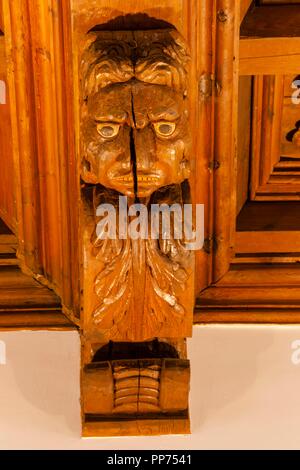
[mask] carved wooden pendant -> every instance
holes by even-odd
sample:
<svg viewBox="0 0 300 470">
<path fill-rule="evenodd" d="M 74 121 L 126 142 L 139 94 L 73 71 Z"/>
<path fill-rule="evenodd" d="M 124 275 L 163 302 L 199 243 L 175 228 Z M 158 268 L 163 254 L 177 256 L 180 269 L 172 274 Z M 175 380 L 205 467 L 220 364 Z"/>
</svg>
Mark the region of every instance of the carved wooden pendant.
<svg viewBox="0 0 300 470">
<path fill-rule="evenodd" d="M 187 106 L 187 70 L 188 54 L 182 38 L 173 30 L 154 31 L 104 32 L 89 33 L 81 55 L 81 144 L 83 189 L 82 194 L 82 234 L 84 242 L 83 290 L 82 307 L 84 314 L 82 391 L 83 392 L 84 435 L 189 432 L 188 408 L 189 364 L 186 358 L 185 338 L 191 336 L 194 299 L 194 255 L 187 249 L 184 237 L 174 237 L 176 211 L 169 218 L 170 235 L 166 236 L 165 228 L 158 212 L 156 235 L 153 239 L 152 207 L 174 207 L 179 215 L 184 213 L 184 204 L 190 203 L 188 178 L 190 173 L 191 142 Z M 111 208 L 115 235 L 110 236 L 107 218 Z M 138 236 L 132 237 L 132 226 L 139 226 Z M 132 214 L 132 204 L 139 208 L 139 213 Z"/>
</svg>

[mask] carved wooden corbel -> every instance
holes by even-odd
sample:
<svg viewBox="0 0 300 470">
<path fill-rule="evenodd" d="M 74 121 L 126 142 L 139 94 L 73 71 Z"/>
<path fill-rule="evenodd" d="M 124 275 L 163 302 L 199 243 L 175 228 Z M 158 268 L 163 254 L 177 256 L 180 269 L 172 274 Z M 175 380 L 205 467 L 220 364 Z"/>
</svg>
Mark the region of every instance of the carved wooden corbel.
<svg viewBox="0 0 300 470">
<path fill-rule="evenodd" d="M 188 250 L 184 239 L 165 238 L 161 223 L 158 236 L 153 239 L 150 232 L 150 214 L 146 234 L 136 239 L 130 237 L 124 221 L 120 215 L 120 196 L 126 213 L 134 203 L 144 204 L 149 215 L 154 204 L 176 205 L 183 212 L 184 203 L 190 203 L 188 178 L 190 174 L 191 141 L 188 111 L 187 48 L 180 35 L 174 30 L 154 30 L 150 31 L 93 32 L 89 33 L 81 55 L 81 176 L 84 183 L 82 191 L 82 234 L 84 250 L 82 300 L 83 321 L 82 348 L 82 391 L 84 435 L 185 433 L 189 431 L 188 404 L 189 376 L 189 362 L 186 356 L 186 337 L 191 336 L 194 300 L 194 253 Z M 116 238 L 105 238 L 99 228 L 104 215 L 97 210 L 103 204 L 111 204 L 115 209 L 119 223 Z"/>
</svg>

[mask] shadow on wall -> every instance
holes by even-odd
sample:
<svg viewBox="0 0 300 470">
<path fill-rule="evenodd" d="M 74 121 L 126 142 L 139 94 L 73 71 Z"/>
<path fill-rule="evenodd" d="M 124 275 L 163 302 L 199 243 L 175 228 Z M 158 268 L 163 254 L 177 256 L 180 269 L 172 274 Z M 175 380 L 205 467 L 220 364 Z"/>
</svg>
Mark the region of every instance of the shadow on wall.
<svg viewBox="0 0 300 470">
<path fill-rule="evenodd" d="M 37 408 L 47 415 L 60 416 L 61 420 L 53 421 L 59 426 L 59 421 L 64 420 L 72 436 L 78 438 L 81 432 L 80 425 L 80 345 L 78 332 L 39 332 L 11 332 L 5 336 L 7 351 L 7 364 L 13 371 L 18 391 L 32 407 Z"/>
<path fill-rule="evenodd" d="M 251 389 L 257 380 L 259 364 L 263 361 L 267 351 L 272 348 L 274 341 L 274 330 L 253 326 L 226 325 L 222 326 L 212 325 L 208 326 L 198 326 L 194 328 L 194 340 L 189 341 L 189 355 L 191 362 L 191 392 L 190 396 L 191 406 L 191 412 L 192 432 L 197 432 L 209 421 L 216 422 L 220 416 L 221 411 L 235 401 L 242 400 L 245 395 L 251 393 Z M 264 363 L 264 370 L 268 367 Z M 243 402 L 240 407 L 243 408 Z"/>
<path fill-rule="evenodd" d="M 274 338 L 280 336 L 272 327 L 242 326 L 235 325 L 215 326 L 199 326 L 194 328 L 194 338 L 188 342 L 192 370 L 191 393 L 191 410 L 192 432 L 204 432 L 207 427 L 213 427 L 222 421 L 222 413 L 234 403 L 234 413 L 245 413 L 244 398 L 253 392 L 255 384 L 262 374 L 267 375 L 271 368 L 277 366 L 272 357 L 272 352 L 277 349 Z M 48 416 L 53 416 L 54 431 L 58 430 L 61 422 L 65 421 L 70 432 L 68 436 L 78 438 L 80 434 L 80 398 L 79 394 L 80 352 L 80 344 L 77 332 L 40 332 L 15 332 L 5 333 L 5 338 L 7 353 L 7 369 L 11 369 L 14 375 L 17 392 L 16 396 L 21 395 L 34 409 L 38 409 Z M 12 416 L 15 412 L 13 398 L 7 402 L 12 408 Z M 287 350 L 287 361 L 291 351 Z M 234 422 L 235 415 L 231 415 Z M 44 420 L 49 424 L 50 420 Z"/>
</svg>

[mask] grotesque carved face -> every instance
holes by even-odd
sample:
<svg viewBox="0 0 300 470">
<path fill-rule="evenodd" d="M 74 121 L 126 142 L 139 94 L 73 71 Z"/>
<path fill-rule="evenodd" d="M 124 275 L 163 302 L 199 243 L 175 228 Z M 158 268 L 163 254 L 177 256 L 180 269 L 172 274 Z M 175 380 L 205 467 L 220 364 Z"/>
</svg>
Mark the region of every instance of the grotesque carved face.
<svg viewBox="0 0 300 470">
<path fill-rule="evenodd" d="M 89 183 L 99 183 L 108 188 L 114 189 L 130 197 L 147 198 L 160 187 L 181 182 L 189 177 L 189 160 L 191 143 L 189 133 L 185 87 L 183 87 L 182 69 L 176 75 L 169 65 L 161 61 L 161 49 L 159 58 L 155 55 L 145 63 L 145 59 L 134 67 L 130 75 L 129 71 L 128 58 L 123 60 L 126 78 L 123 82 L 120 77 L 122 62 L 119 66 L 118 77 L 109 79 L 109 69 L 113 61 L 107 67 L 107 56 L 104 68 L 102 64 L 102 76 L 107 80 L 95 87 L 95 78 L 87 80 L 89 87 L 92 80 L 93 84 L 87 94 L 84 108 L 82 126 L 82 136 L 84 163 L 82 178 Z M 99 76 L 99 60 L 96 73 L 92 67 L 93 74 Z M 149 58 L 149 50 L 143 53 Z M 169 83 L 166 83 L 166 72 Z"/>
</svg>

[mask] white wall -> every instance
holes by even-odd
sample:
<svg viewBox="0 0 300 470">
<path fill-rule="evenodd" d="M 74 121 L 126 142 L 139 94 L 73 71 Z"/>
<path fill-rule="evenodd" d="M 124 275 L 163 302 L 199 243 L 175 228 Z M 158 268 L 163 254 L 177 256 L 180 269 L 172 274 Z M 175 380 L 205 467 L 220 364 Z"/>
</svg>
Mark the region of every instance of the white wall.
<svg viewBox="0 0 300 470">
<path fill-rule="evenodd" d="M 146 438 L 108 438 L 81 440 L 80 435 L 79 381 L 79 341 L 77 332 L 0 332 L 0 340 L 6 344 L 6 365 L 0 365 L 0 449 L 13 449 L 80 449 L 193 449 L 300 448 L 300 354 L 291 348 L 296 339 L 300 350 L 300 326 L 235 326 L 199 326 L 194 328 L 194 336 L 189 345 L 189 352 L 192 364 L 191 408 L 193 435 L 189 436 L 173 436 Z"/>
</svg>

